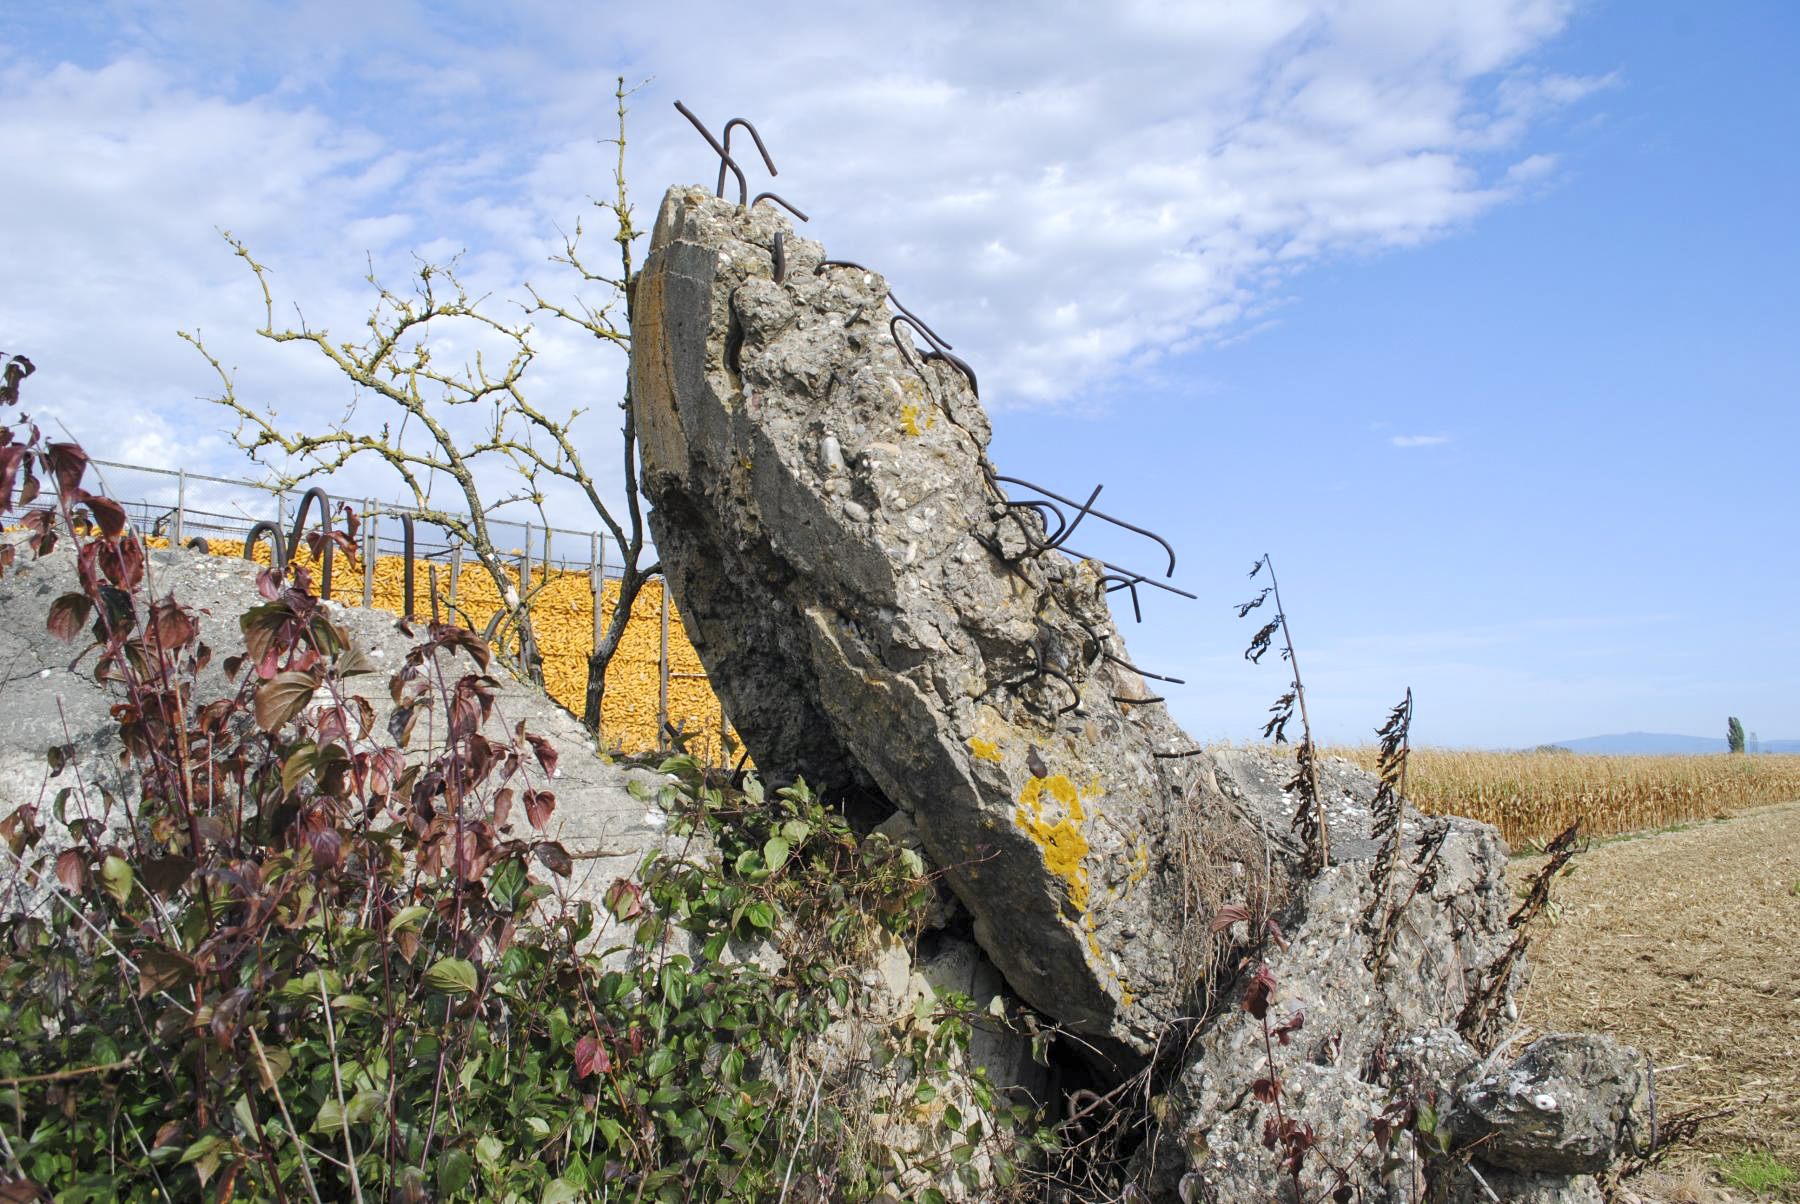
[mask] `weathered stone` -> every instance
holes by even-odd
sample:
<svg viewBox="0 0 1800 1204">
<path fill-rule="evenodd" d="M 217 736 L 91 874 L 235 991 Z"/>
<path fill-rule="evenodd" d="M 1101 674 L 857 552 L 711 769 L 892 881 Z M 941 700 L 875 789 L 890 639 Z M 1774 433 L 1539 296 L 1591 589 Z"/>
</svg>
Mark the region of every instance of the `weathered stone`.
<svg viewBox="0 0 1800 1204">
<path fill-rule="evenodd" d="M 1637 1144 L 1648 1146 L 1647 1081 L 1644 1055 L 1606 1036 L 1594 1034 L 1551 1034 L 1531 1044 L 1516 1061 L 1461 1088 L 1451 1120 L 1459 1143 L 1473 1150 L 1482 1162 L 1526 1173 L 1597 1174 Z"/>
<path fill-rule="evenodd" d="M 1261 849 L 1185 757 L 1193 745 L 1160 705 L 1122 701 L 1148 696 L 1112 621 L 1098 564 L 1031 550 L 1045 536 L 1039 516 L 1006 505 L 985 455 L 990 429 L 967 378 L 941 359 L 924 359 L 891 328 L 884 281 L 871 271 L 819 266 L 824 253 L 769 209 L 742 210 L 697 188 L 669 192 L 634 297 L 633 396 L 656 546 L 710 678 L 757 763 L 911 815 L 932 859 L 975 918 L 975 937 L 1024 999 L 1080 1032 L 1144 1052 L 1187 1005 L 1197 978 L 1182 946 L 1196 919 L 1178 850 L 1187 831 L 1261 872 Z M 774 282 L 769 248 L 776 231 L 786 231 L 786 281 Z"/>
</svg>

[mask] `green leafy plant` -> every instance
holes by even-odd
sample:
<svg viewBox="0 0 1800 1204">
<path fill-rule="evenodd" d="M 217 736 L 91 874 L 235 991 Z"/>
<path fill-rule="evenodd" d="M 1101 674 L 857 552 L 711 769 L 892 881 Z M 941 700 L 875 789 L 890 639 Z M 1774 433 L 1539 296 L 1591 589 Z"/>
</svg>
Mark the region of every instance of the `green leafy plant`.
<svg viewBox="0 0 1800 1204">
<path fill-rule="evenodd" d="M 384 684 L 394 708 L 385 726 L 354 688 L 375 666 L 313 594 L 306 572 L 260 574 L 260 601 L 238 619 L 246 651 L 223 662 L 232 684 L 226 697 L 201 696 L 208 618 L 153 590 L 153 565 L 118 504 L 83 486 L 88 460 L 74 443 L 46 443 L 26 418 L 0 431 L 0 517 L 16 513 L 22 544 L 0 547 L 0 572 L 72 542 L 78 587 L 51 602 L 48 624 L 113 691 L 124 763 L 139 785 L 116 794 L 96 783 L 68 745 L 48 750 L 49 803 L 16 808 L 0 825 L 21 906 L 0 918 L 0 1187 L 14 1199 L 54 1185 L 59 1202 L 143 1199 L 405 1200 L 757 1200 L 776 1195 L 800 1172 L 858 1200 L 883 1186 L 878 1167 L 853 1155 L 858 1118 L 834 1101 L 803 1114 L 791 1063 L 816 1059 L 815 1040 L 852 999 L 844 967 L 882 933 L 913 932 L 926 889 L 917 855 L 876 838 L 860 839 L 802 783 L 766 796 L 753 778 L 734 790 L 683 756 L 668 760 L 659 801 L 695 839 L 688 854 L 655 855 L 587 902 L 557 891 L 574 859 L 541 832 L 555 808 L 556 748 L 503 716 L 485 642 L 463 629 L 434 623 Z M 939 1049 L 967 1045 L 966 1001 L 936 1000 L 923 1013 Z M 977 1074 L 981 1142 L 1017 1122 Z M 947 1065 L 913 1049 L 907 1082 L 916 1093 Z M 16 404 L 29 361 L 8 360 L 3 403 Z M 737 951 L 763 940 L 779 949 L 773 967 L 745 961 Z M 699 855 L 703 831 L 723 861 Z"/>
</svg>

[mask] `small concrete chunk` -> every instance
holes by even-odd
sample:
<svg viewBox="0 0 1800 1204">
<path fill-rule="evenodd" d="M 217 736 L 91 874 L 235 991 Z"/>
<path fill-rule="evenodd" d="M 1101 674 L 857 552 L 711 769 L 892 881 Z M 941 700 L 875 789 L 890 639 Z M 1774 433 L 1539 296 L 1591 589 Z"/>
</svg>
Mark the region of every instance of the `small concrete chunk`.
<svg viewBox="0 0 1800 1204">
<path fill-rule="evenodd" d="M 1552 1034 L 1536 1041 L 1514 1062 L 1469 1084 L 1459 1092 L 1452 1122 L 1459 1143 L 1491 1165 L 1529 1173 L 1597 1174 L 1631 1149 L 1633 1143 L 1649 1144 L 1645 1055 L 1602 1034 Z"/>
</svg>

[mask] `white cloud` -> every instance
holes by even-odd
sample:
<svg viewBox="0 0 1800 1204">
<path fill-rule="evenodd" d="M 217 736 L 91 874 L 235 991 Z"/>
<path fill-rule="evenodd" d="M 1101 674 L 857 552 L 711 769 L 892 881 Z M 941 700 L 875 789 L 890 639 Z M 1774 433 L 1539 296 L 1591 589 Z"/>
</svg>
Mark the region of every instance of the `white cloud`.
<svg viewBox="0 0 1800 1204">
<path fill-rule="evenodd" d="M 1352 6 L 1293 0 L 1234 7 L 1134 0 L 1102 20 L 1077 4 L 867 9 L 833 21 L 789 0 L 755 12 L 717 2 L 684 5 L 678 18 L 621 26 L 612 11 L 525 3 L 500 22 L 483 6 L 383 6 L 380 38 L 349 40 L 348 5 L 133 5 L 101 35 L 68 17 L 68 46 L 29 45 L 0 76 L 0 126 L 13 165 L 0 207 L 10 246 L 0 328 L 46 370 L 36 380 L 104 452 L 177 444 L 226 466 L 234 455 L 194 396 L 212 387 L 204 366 L 172 333 L 199 326 L 253 394 L 299 425 L 342 413 L 349 390 L 301 351 L 259 344 L 260 293 L 213 231 L 230 227 L 270 265 L 284 316 L 297 301 L 313 324 L 351 335 L 366 309 L 365 254 L 390 284 L 403 279 L 410 251 L 438 257 L 468 248 L 462 266 L 476 290 L 514 297 L 523 278 L 554 287 L 557 233 L 610 187 L 611 76 L 656 77 L 634 100 L 629 169 L 644 228 L 665 183 L 711 180 L 717 161 L 669 103 L 681 97 L 716 129 L 737 113 L 757 122 L 782 173 L 772 185 L 815 217 L 805 233 L 874 268 L 978 367 L 990 405 L 1086 404 L 1110 396 L 1172 351 L 1244 333 L 1290 295 L 1295 274 L 1331 255 L 1414 245 L 1474 219 L 1551 169 L 1549 154 L 1511 151 L 1537 117 L 1606 83 L 1537 73 L 1529 56 L 1562 28 L 1571 0 L 1372 0 Z M 545 330 L 537 371 L 548 394 L 599 407 L 594 438 L 606 441 L 622 375 L 617 357 Z"/>
<path fill-rule="evenodd" d="M 1451 441 L 1451 437 L 1446 435 L 1396 435 L 1389 438 L 1389 443 L 1396 448 L 1411 448 L 1442 445 Z"/>
</svg>

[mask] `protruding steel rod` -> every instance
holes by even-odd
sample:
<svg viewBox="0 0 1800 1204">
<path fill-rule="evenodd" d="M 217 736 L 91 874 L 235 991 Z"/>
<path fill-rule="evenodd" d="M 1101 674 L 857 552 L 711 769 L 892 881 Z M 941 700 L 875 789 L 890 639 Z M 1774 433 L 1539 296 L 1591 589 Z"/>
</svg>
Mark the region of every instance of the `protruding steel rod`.
<svg viewBox="0 0 1800 1204">
<path fill-rule="evenodd" d="M 271 547 L 271 565 L 280 570 L 286 563 L 286 557 L 282 534 L 279 526 L 275 521 L 263 520 L 256 523 L 250 528 L 243 545 L 243 558 L 252 559 L 254 548 L 260 537 L 267 534 Z"/>
<path fill-rule="evenodd" d="M 1102 654 L 1105 659 L 1113 663 L 1121 666 L 1142 677 L 1146 677 L 1175 684 L 1185 684 L 1184 679 L 1175 678 L 1146 671 L 1111 653 L 1103 650 Z"/>
<path fill-rule="evenodd" d="M 726 169 L 725 160 L 729 158 L 732 132 L 736 128 L 741 126 L 750 133 L 770 175 L 775 177 L 779 174 L 758 132 L 750 122 L 741 118 L 732 118 L 726 124 L 721 134 L 722 140 L 722 158 L 715 193 L 717 197 L 723 197 Z M 742 186 L 743 177 L 740 170 L 738 177 Z M 743 195 L 740 195 L 740 206 L 744 205 Z"/>
<path fill-rule="evenodd" d="M 332 504 L 329 495 L 320 487 L 314 486 L 302 495 L 288 542 L 291 554 L 298 555 L 310 505 L 316 498 L 320 507 L 319 527 L 323 544 L 321 555 L 322 566 L 319 598 L 329 598 L 331 593 L 334 541 L 331 512 Z"/>
<path fill-rule="evenodd" d="M 766 201 L 770 201 L 783 207 L 804 223 L 810 221 L 808 215 L 801 211 L 783 198 L 771 192 L 765 192 L 757 195 L 749 204 L 752 209 L 758 204 Z"/>
<path fill-rule="evenodd" d="M 403 596 L 404 616 L 408 621 L 414 617 L 415 596 L 415 569 L 414 565 L 415 545 L 415 528 L 413 516 L 409 513 L 403 511 L 398 513 L 403 529 Z M 435 593 L 433 600 L 435 612 Z"/>
<path fill-rule="evenodd" d="M 1169 561 L 1166 576 L 1173 576 L 1176 560 L 1174 549 L 1164 538 L 1154 532 L 1094 509 L 1091 514 L 1105 521 L 1144 536 L 1158 543 L 1168 555 Z M 1070 499 L 1025 479 L 990 473 L 990 480 L 1020 485 L 1055 501 L 1070 506 L 1081 505 Z"/>
<path fill-rule="evenodd" d="M 1007 684 L 1007 688 L 1015 690 L 1041 677 L 1053 677 L 1062 682 L 1069 690 L 1074 698 L 1074 702 L 1056 712 L 1056 719 L 1069 712 L 1079 712 L 1081 701 L 1080 691 L 1068 677 L 1059 670 L 1045 663 L 1041 648 L 1034 644 L 1032 650 L 1035 664 L 1032 671 L 1025 676 Z"/>
<path fill-rule="evenodd" d="M 678 99 L 674 105 L 691 123 L 720 157 L 722 169 L 728 168 L 735 176 L 739 184 L 740 194 L 739 204 L 744 205 L 748 195 L 746 179 L 742 170 L 731 157 L 726 149 L 694 114 Z M 715 194 L 722 196 L 723 186 L 722 181 Z"/>
</svg>

